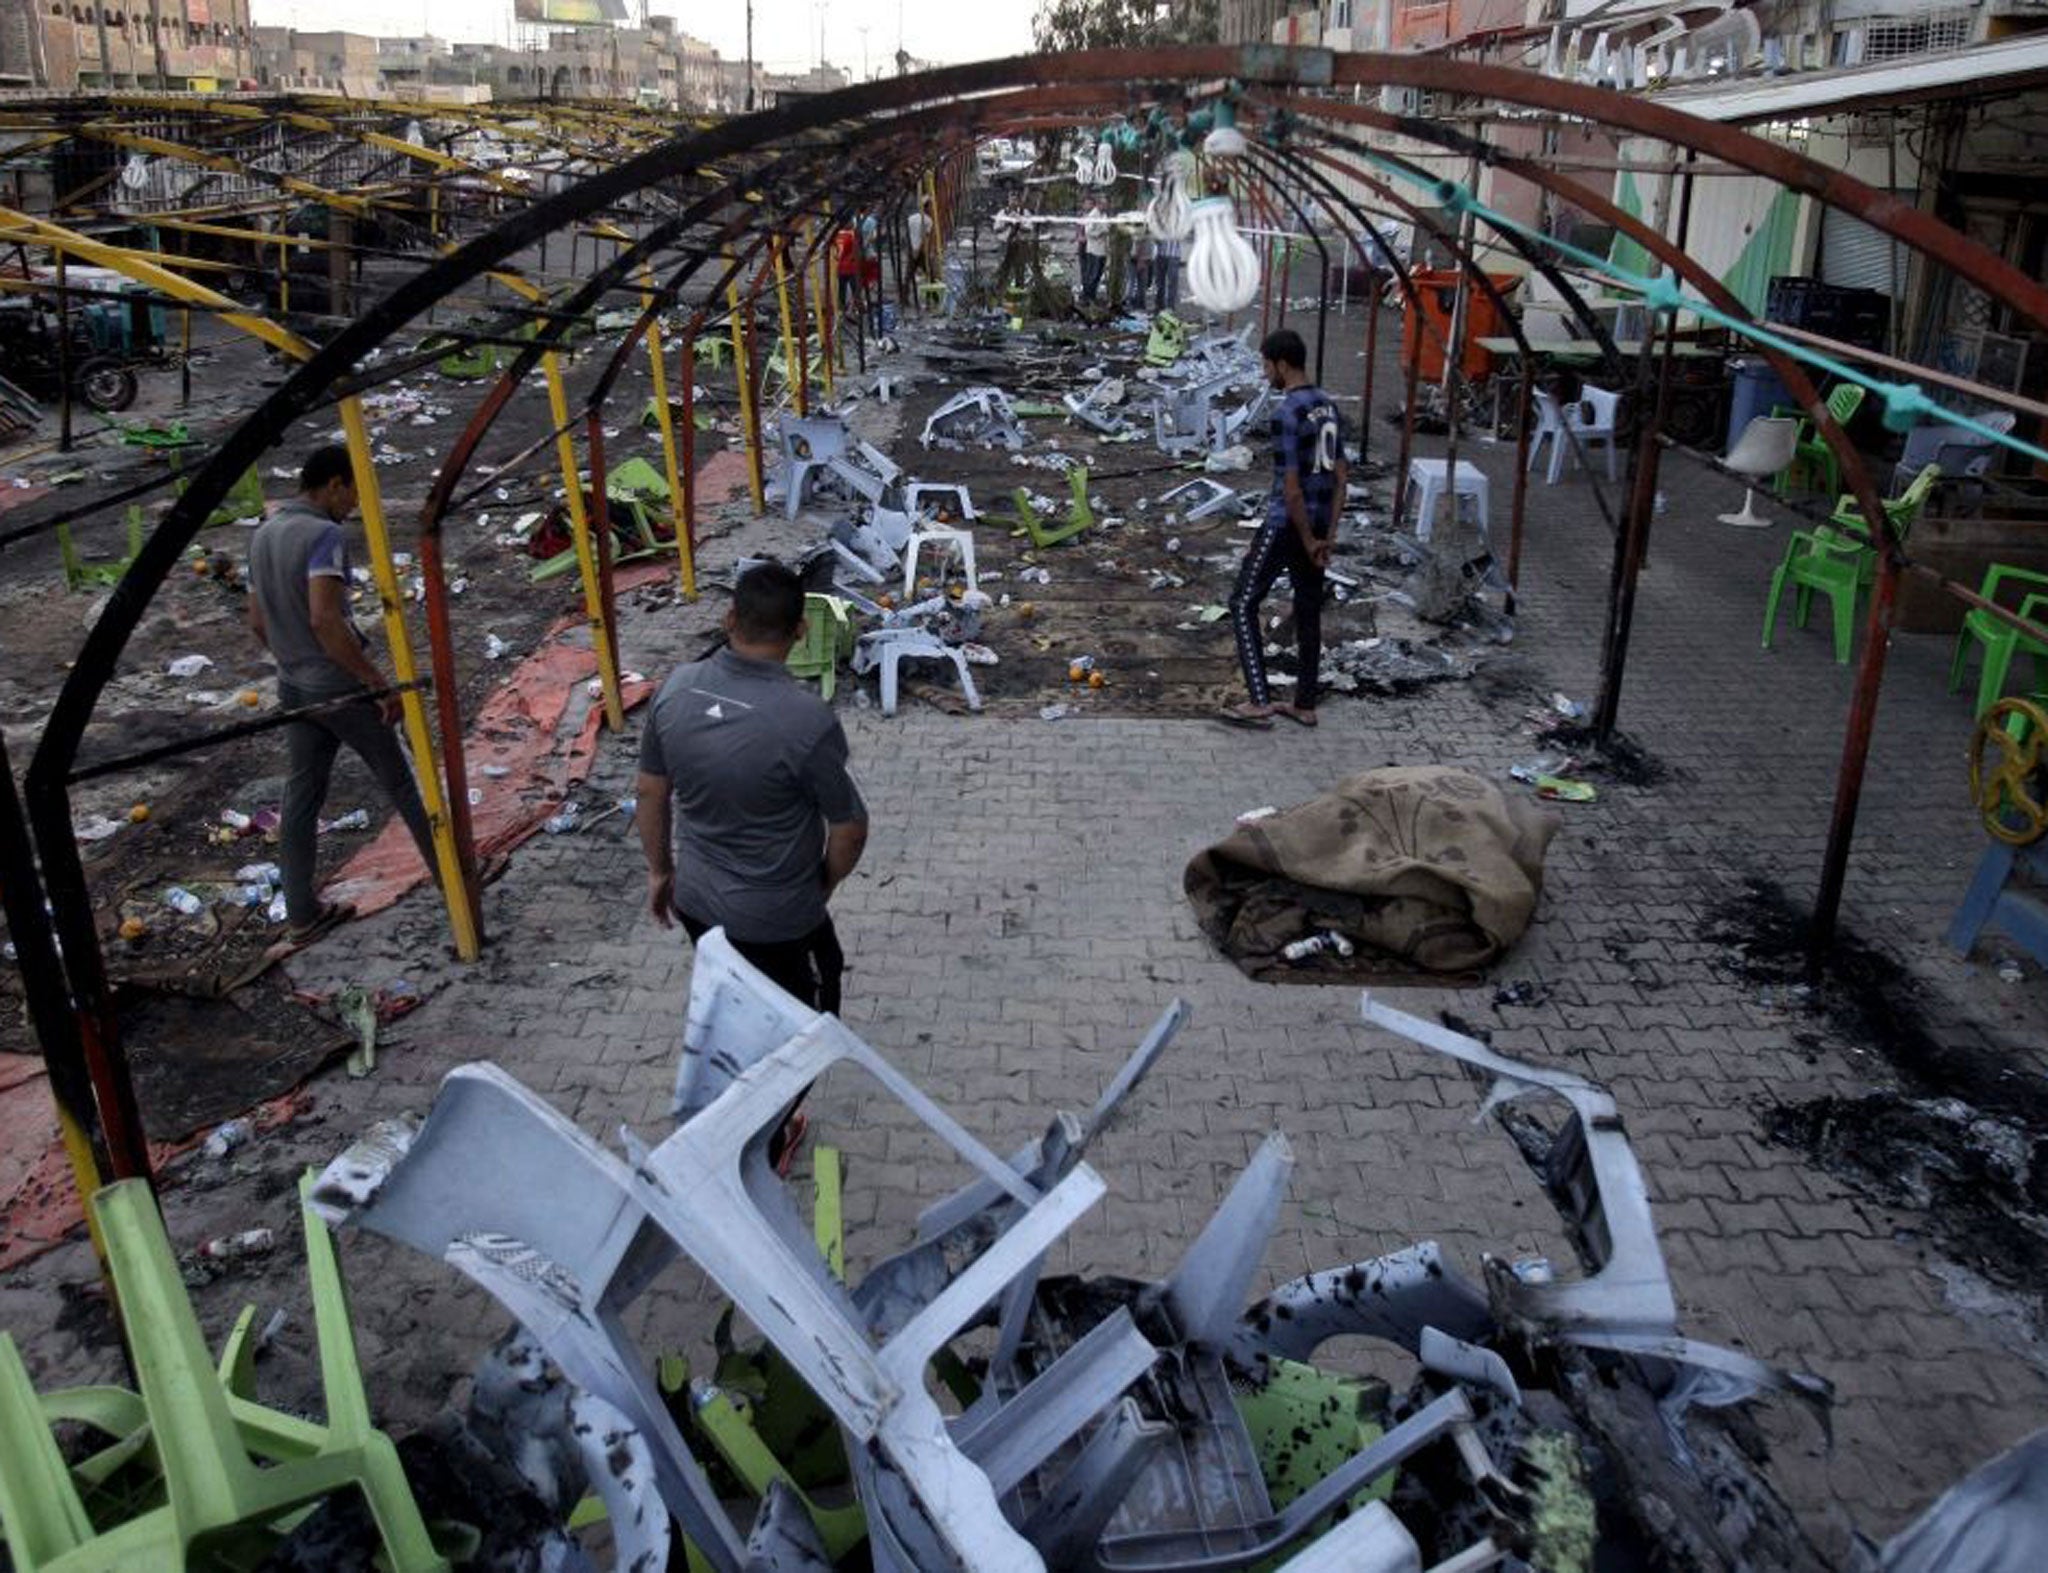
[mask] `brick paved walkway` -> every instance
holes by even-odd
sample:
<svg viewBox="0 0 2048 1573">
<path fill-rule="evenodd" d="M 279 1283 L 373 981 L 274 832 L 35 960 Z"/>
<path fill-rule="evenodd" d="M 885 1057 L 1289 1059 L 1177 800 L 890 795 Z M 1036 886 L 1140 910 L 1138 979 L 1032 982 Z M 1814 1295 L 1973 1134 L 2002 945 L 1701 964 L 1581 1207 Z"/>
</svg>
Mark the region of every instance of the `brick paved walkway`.
<svg viewBox="0 0 2048 1573">
<path fill-rule="evenodd" d="M 1531 751 L 1522 712 L 1550 688 L 1591 695 L 1609 548 L 1579 480 L 1533 491 L 1514 685 L 1442 685 L 1412 699 L 1331 703 L 1318 733 L 1233 734 L 1198 722 L 959 720 L 914 707 L 892 722 L 843 704 L 875 830 L 866 861 L 837 906 L 851 962 L 847 1018 L 991 1143 L 1034 1134 L 1052 1108 L 1084 1106 L 1173 994 L 1193 1002 L 1194 1020 L 1097 1156 L 1111 1195 L 1073 1239 L 1066 1266 L 1144 1275 L 1169 1267 L 1264 1133 L 1285 1130 L 1297 1152 L 1292 1198 L 1265 1265 L 1275 1279 L 1435 1237 L 1471 1273 L 1482 1251 L 1566 1255 L 1549 1206 L 1456 1069 L 1358 1023 L 1354 991 L 1252 985 L 1208 950 L 1178 889 L 1183 862 L 1248 806 L 1301 800 L 1350 770 L 1432 760 L 1496 772 Z M 1823 1373 L 1842 1393 L 1832 1452 L 1805 1415 L 1766 1405 L 1777 1480 L 1823 1545 L 1839 1555 L 1850 1527 L 1889 1533 L 1958 1473 L 2039 1424 L 2048 1380 L 2024 1329 L 1952 1308 L 1922 1218 L 1861 1201 L 1798 1152 L 1763 1139 L 1759 1107 L 1881 1083 L 1884 1063 L 1784 993 L 1734 976 L 1709 916 L 1757 875 L 1807 901 L 1816 873 L 1849 684 L 1817 631 L 1757 650 L 1764 579 L 1785 531 L 1735 533 L 1712 521 L 1739 499 L 1730 482 L 1673 472 L 1640 604 L 1623 726 L 1672 772 L 1655 788 L 1604 787 L 1598 804 L 1567 807 L 1537 924 L 1498 978 L 1542 980 L 1545 1003 L 1494 1007 L 1488 989 L 1396 992 L 1395 1003 L 1424 1015 L 1447 1008 L 1490 1030 L 1502 1053 L 1578 1068 L 1615 1092 L 1651 1186 L 1688 1333 Z M 618 816 L 581 837 L 535 839 L 486 899 L 494 946 L 473 970 L 443 966 L 441 925 L 418 897 L 321 945 L 297 969 L 307 986 L 400 974 L 446 981 L 363 1082 L 321 1082 L 316 1117 L 250 1153 L 255 1183 L 169 1193 L 178 1239 L 286 1218 L 283 1180 L 383 1114 L 421 1111 L 449 1065 L 493 1057 L 593 1133 L 664 1124 L 689 952 L 641 914 L 638 846 Z M 1924 1027 L 1939 1043 L 1998 1049 L 2022 1078 L 2041 1074 L 2044 1009 L 2036 972 L 2016 987 L 1946 953 L 1940 934 L 1982 840 L 1963 796 L 1968 701 L 1941 693 L 1944 643 L 1901 637 L 1895 652 L 1845 914 L 1847 928 L 1904 968 Z M 345 1247 L 368 1369 L 394 1377 L 377 1400 L 400 1423 L 437 1407 L 500 1318 L 453 1273 L 367 1239 Z M 916 1204 L 946 1182 L 924 1144 L 856 1089 L 832 1088 L 819 1100 L 817 1129 L 849 1151 L 870 1255 L 896 1244 Z M 56 1283 L 91 1275 L 76 1245 L 0 1282 L 0 1312 L 43 1382 L 116 1371 L 89 1318 L 50 1326 Z M 269 1380 L 304 1380 L 308 1338 L 294 1258 L 201 1293 L 216 1336 L 245 1296 L 298 1308 Z M 646 611 L 627 597 L 624 659 L 651 674 L 696 648 L 721 606 Z M 661 1332 L 700 1331 L 701 1288 L 681 1275 L 648 1303 Z M 606 746 L 594 785 L 630 791 L 631 747 Z M 763 525 L 712 545 L 713 565 L 778 536 Z M 1512 448 L 1477 449 L 1504 499 Z"/>
</svg>

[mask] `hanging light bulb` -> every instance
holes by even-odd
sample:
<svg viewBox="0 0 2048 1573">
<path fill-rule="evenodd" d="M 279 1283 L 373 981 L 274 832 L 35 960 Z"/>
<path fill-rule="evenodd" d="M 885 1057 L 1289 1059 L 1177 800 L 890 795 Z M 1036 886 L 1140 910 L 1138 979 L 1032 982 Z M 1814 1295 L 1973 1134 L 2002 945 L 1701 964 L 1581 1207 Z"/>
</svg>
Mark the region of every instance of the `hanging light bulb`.
<svg viewBox="0 0 2048 1573">
<path fill-rule="evenodd" d="M 1117 170 L 1112 144 L 1106 138 L 1097 144 L 1094 165 L 1094 183 L 1103 187 L 1113 186 L 1117 178 Z"/>
<path fill-rule="evenodd" d="M 1227 101 L 1220 101 L 1214 107 L 1214 127 L 1204 139 L 1203 152 L 1209 158 L 1230 159 L 1244 156 L 1247 148 L 1246 138 L 1234 125 L 1234 107 Z"/>
<path fill-rule="evenodd" d="M 1210 312 L 1227 313 L 1243 309 L 1255 298 L 1260 280 L 1257 254 L 1237 230 L 1232 200 L 1221 196 L 1201 199 L 1190 206 L 1191 239 L 1186 266 L 1190 298 Z"/>
<path fill-rule="evenodd" d="M 1164 241 L 1178 240 L 1186 235 L 1189 222 L 1189 199 L 1187 193 L 1196 171 L 1195 157 L 1185 150 L 1177 149 L 1165 158 L 1157 191 L 1145 211 L 1147 227 L 1154 239 Z"/>
<path fill-rule="evenodd" d="M 1081 186 L 1086 187 L 1094 184 L 1094 162 L 1089 152 L 1084 146 L 1075 153 L 1075 167 L 1074 180 Z"/>
</svg>

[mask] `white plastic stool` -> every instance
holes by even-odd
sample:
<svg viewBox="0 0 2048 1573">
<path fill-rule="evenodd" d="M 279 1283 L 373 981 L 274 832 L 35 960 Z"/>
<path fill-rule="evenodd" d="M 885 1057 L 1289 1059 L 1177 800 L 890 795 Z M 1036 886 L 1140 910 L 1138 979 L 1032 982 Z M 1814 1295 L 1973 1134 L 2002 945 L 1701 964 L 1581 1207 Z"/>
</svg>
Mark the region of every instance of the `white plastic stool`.
<svg viewBox="0 0 2048 1573">
<path fill-rule="evenodd" d="M 851 665 L 856 674 L 863 675 L 879 667 L 882 715 L 893 716 L 898 706 L 898 664 L 904 659 L 949 659 L 956 668 L 962 692 L 970 709 L 978 712 L 983 705 L 962 649 L 946 644 L 926 629 L 915 627 L 883 628 L 859 636 Z"/>
<path fill-rule="evenodd" d="M 936 526 L 911 533 L 905 550 L 904 567 L 904 593 L 907 598 L 914 593 L 919 550 L 926 543 L 957 548 L 963 561 L 968 589 L 978 591 L 974 537 L 969 531 Z"/>
<path fill-rule="evenodd" d="M 1455 483 L 1447 482 L 1447 461 L 1439 458 L 1413 458 L 1410 462 L 1407 486 L 1409 496 L 1416 499 L 1412 514 L 1417 540 L 1426 541 L 1431 537 L 1435 505 L 1448 489 L 1455 493 L 1454 507 L 1461 506 L 1462 499 L 1472 498 L 1483 535 L 1488 528 L 1488 481 L 1480 470 L 1463 460 L 1457 461 Z"/>
<path fill-rule="evenodd" d="M 954 504 L 957 517 L 970 521 L 979 517 L 972 503 L 968 487 L 961 484 L 937 483 L 914 481 L 907 486 L 906 507 L 913 513 L 919 513 L 925 508 L 927 499 L 944 500 L 950 499 Z"/>
</svg>

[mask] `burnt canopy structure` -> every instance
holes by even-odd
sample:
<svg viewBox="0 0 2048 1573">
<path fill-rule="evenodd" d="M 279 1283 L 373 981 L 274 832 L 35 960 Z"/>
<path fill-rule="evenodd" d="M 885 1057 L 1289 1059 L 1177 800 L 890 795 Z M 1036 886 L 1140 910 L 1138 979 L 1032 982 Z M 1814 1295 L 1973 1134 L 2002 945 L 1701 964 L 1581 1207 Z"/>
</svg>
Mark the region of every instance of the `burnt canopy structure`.
<svg viewBox="0 0 2048 1573">
<path fill-rule="evenodd" d="M 1650 334 L 1628 362 L 1563 268 L 1571 250 L 1478 200 L 1476 173 L 1533 186 L 1613 225 L 1657 262 L 1657 277 L 1617 279 L 1670 321 L 1680 307 L 1754 337 L 1834 453 L 1881 549 L 1816 908 L 1816 940 L 1825 944 L 1838 910 L 1898 584 L 1908 566 L 1865 465 L 1820 400 L 1801 360 L 1840 365 L 1763 329 L 1685 250 L 1685 197 L 1673 226 L 1652 227 L 1529 152 L 1528 128 L 1596 126 L 1664 143 L 1682 193 L 1707 165 L 1745 172 L 1857 216 L 2048 329 L 2048 289 L 1923 212 L 1777 144 L 1630 97 L 1511 69 L 1432 58 L 1254 47 L 1100 51 L 979 63 L 868 84 L 653 140 L 646 118 L 598 113 L 466 116 L 460 134 L 553 144 L 518 181 L 457 154 L 458 135 L 411 137 L 392 123 L 335 128 L 303 107 L 272 107 L 262 157 L 222 147 L 223 127 L 247 106 L 191 111 L 153 104 L 154 130 L 122 125 L 109 105 L 40 133 L 144 153 L 231 180 L 237 157 L 263 177 L 232 192 L 191 190 L 157 216 L 198 226 L 225 207 L 291 200 L 356 220 L 403 201 L 392 231 L 421 249 L 421 263 L 315 343 L 93 233 L 81 218 L 0 212 L 7 242 L 117 269 L 184 306 L 221 312 L 298 362 L 197 467 L 133 560 L 83 645 L 27 768 L 25 802 L 0 790 L 0 879 L 59 1101 L 74 1127 L 82 1181 L 148 1170 L 116 1035 L 88 880 L 71 831 L 70 784 L 122 762 L 80 763 L 85 728 L 153 596 L 236 480 L 290 439 L 296 424 L 338 408 L 346 430 L 355 397 L 443 352 L 416 348 L 436 309 L 472 302 L 487 279 L 515 297 L 456 336 L 507 351 L 414 523 L 431 642 L 436 740 L 417 681 L 406 692 L 414 748 L 441 776 L 431 797 L 457 950 L 472 955 L 480 939 L 465 804 L 461 717 L 447 666 L 451 612 L 437 545 L 442 521 L 476 492 L 478 444 L 536 367 L 547 373 L 553 441 L 578 533 L 586 595 L 614 726 L 619 725 L 605 510 L 604 415 L 629 357 L 681 312 L 681 388 L 687 398 L 697 333 L 729 326 L 746 364 L 762 292 L 797 296 L 795 363 L 807 361 L 804 280 L 847 215 L 927 191 L 943 232 L 959 214 L 983 139 L 1086 128 L 1148 158 L 1188 140 L 1220 103 L 1249 138 L 1245 153 L 1209 171 L 1250 212 L 1291 215 L 1315 233 L 1365 237 L 1386 215 L 1423 226 L 1466 274 L 1468 290 L 1497 291 L 1479 262 L 1482 237 L 1549 275 L 1645 410 L 1662 409 L 1670 360 Z M 1599 621 L 1603 677 L 1596 724 L 1615 725 L 1634 601 L 1665 442 L 1657 420 L 1640 420 L 1611 520 L 1615 543 L 1610 593 Z M 300 139 L 339 137 L 375 155 L 350 190 L 276 155 Z M 592 236 L 594 263 L 553 292 L 520 273 L 520 258 L 548 236 Z M 601 370 L 582 409 L 569 409 L 554 357 L 602 314 Z M 1409 119 L 1375 107 L 1380 88 L 1411 88 L 1463 106 L 1455 119 Z M 1916 374 L 1883 383 L 1855 369 L 1900 423 L 1932 407 Z M 676 487 L 678 537 L 688 589 L 692 468 L 685 443 Z M 378 582 L 396 655 L 405 637 L 387 560 Z M 757 488 L 761 447 L 758 397 L 742 401 Z M 388 525 L 366 505 L 374 554 L 389 557 Z M 206 136 L 182 136 L 179 114 L 203 116 Z M 833 333 L 829 300 L 816 300 L 820 333 Z M 1405 267 L 1389 258 L 1399 289 L 1415 294 Z M 457 212 L 454 193 L 482 196 Z"/>
</svg>

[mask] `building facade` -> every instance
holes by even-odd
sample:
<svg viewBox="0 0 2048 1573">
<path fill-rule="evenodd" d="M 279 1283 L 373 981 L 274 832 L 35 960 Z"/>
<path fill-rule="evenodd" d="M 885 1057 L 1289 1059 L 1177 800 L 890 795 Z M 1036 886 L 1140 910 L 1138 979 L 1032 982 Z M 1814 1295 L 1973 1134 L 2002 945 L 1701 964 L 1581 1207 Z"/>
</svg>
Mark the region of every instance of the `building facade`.
<svg viewBox="0 0 2048 1573">
<path fill-rule="evenodd" d="M 130 3 L 79 4 L 66 0 L 0 0 L 0 79 L 21 86 L 71 91 L 148 88 L 201 92 L 233 90 L 254 82 L 254 39 L 247 0 L 147 0 L 139 9 Z"/>
</svg>

